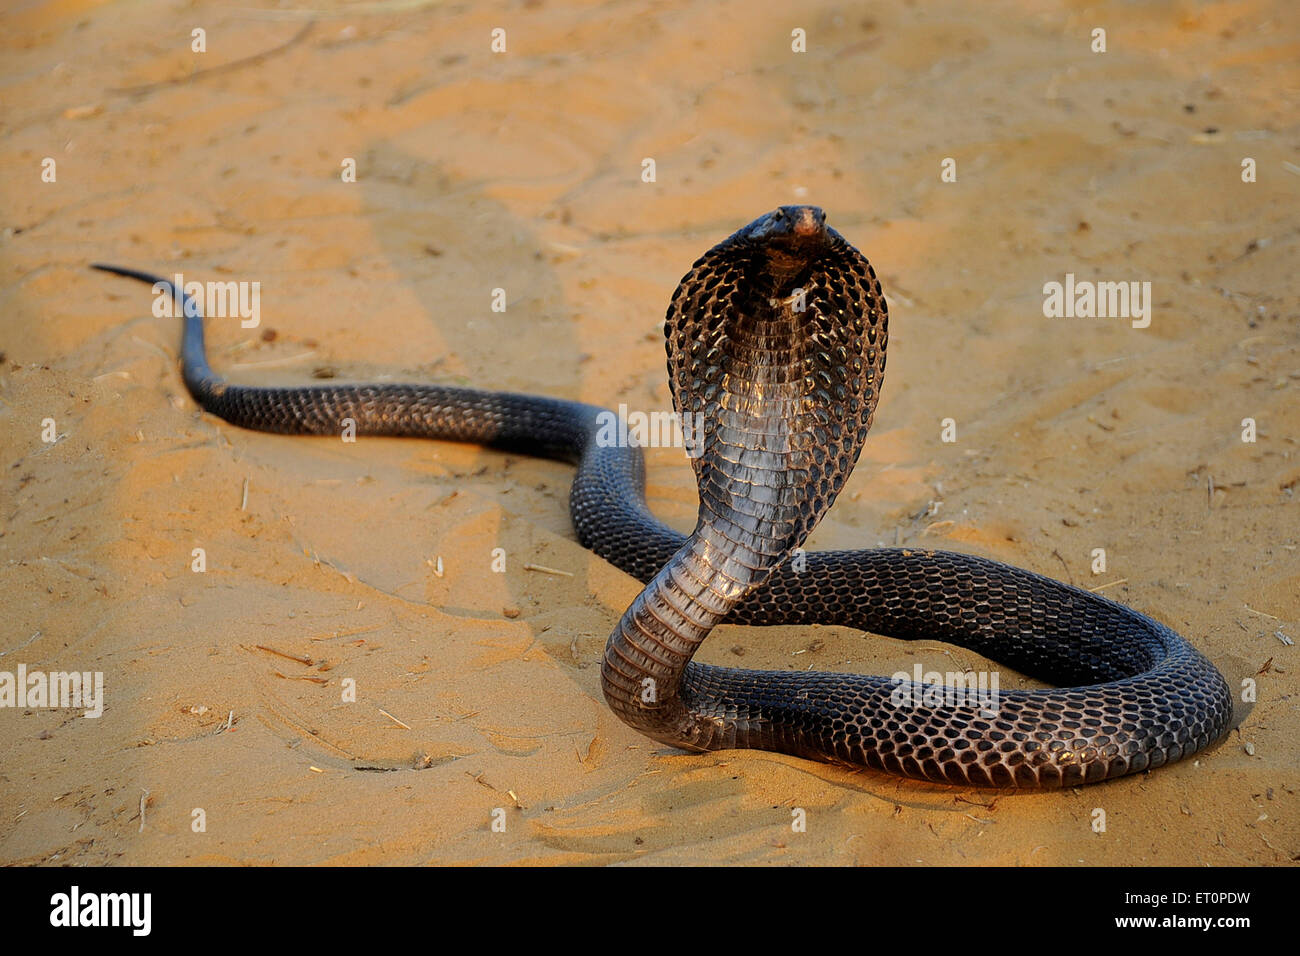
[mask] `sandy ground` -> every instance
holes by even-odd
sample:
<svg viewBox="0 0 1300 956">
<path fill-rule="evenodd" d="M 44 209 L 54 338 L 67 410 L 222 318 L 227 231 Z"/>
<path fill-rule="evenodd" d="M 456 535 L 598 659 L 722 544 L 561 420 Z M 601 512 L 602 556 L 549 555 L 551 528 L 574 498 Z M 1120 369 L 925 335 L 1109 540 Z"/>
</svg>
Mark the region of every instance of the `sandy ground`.
<svg viewBox="0 0 1300 956">
<path fill-rule="evenodd" d="M 2 197 L 0 668 L 102 671 L 107 703 L 101 719 L 44 708 L 0 708 L 0 862 L 52 864 L 433 863 L 1283 864 L 1300 855 L 1297 647 L 1300 617 L 1300 312 L 1300 13 L 1289 2 L 1036 4 L 882 3 L 851 11 L 737 3 L 313 3 L 311 12 L 209 3 L 12 3 L 0 18 Z M 567 519 L 568 466 L 438 442 L 288 438 L 242 431 L 197 411 L 177 376 L 178 321 L 151 316 L 149 288 L 87 270 L 98 259 L 189 278 L 261 281 L 262 328 L 214 319 L 208 332 L 213 364 L 238 382 L 302 383 L 329 367 L 341 378 L 470 383 L 654 410 L 669 408 L 659 324 L 675 283 L 704 249 L 775 204 L 812 201 L 876 264 L 892 308 L 889 368 L 873 435 L 849 485 L 810 546 L 847 548 L 903 543 L 970 551 L 1096 588 L 1186 633 L 1234 682 L 1255 677 L 1259 701 L 1219 747 L 1172 768 L 1081 790 L 1028 795 L 955 790 L 752 751 L 693 755 L 662 749 L 621 724 L 602 703 L 597 664 L 607 634 L 640 586 L 578 547 Z M 701 659 L 756 667 L 892 671 L 993 666 L 940 643 L 911 645 L 835 628 L 721 629 Z M 1152 283 L 1151 327 L 1113 318 L 1044 318 L 1042 285 L 1066 275 Z M 650 452 L 650 505 L 682 529 L 694 519 L 694 480 L 680 450 Z M 1107 53 L 1089 50 L 1092 28 L 1107 28 Z M 793 28 L 807 30 L 808 53 L 790 52 Z M 507 29 L 507 53 L 488 49 L 496 26 Z M 957 182 L 940 182 L 943 158 L 957 160 Z M 1258 182 L 1241 182 L 1242 158 L 1256 160 Z M 207 53 L 189 51 L 194 28 L 206 29 Z M 1092 574 L 1092 549 L 1107 549 L 1106 573 Z M 957 442 L 940 441 L 941 419 L 956 420 Z M 495 287 L 507 289 L 507 312 L 489 309 Z M 656 159 L 657 182 L 640 181 L 644 157 Z M 191 572 L 192 549 L 206 550 L 207 572 Z M 1257 421 L 1257 442 L 1242 442 L 1242 419 Z M 505 549 L 506 573 L 491 572 L 492 549 Z M 339 177 L 346 157 L 357 160 L 357 183 Z M 61 440 L 40 440 L 48 417 Z"/>
</svg>

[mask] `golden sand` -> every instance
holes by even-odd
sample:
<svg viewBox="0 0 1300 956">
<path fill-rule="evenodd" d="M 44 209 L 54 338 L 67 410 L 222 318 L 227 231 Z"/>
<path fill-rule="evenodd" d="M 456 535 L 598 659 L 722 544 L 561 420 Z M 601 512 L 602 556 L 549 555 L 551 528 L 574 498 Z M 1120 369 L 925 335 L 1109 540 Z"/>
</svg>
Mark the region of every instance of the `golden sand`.
<svg viewBox="0 0 1300 956">
<path fill-rule="evenodd" d="M 1300 28 L 1293 4 L 1252 1 L 1210 4 L 879 3 L 862 10 L 752 3 L 312 3 L 310 12 L 205 2 L 114 4 L 62 0 L 0 14 L 2 203 L 0 666 L 103 672 L 104 716 L 43 708 L 0 708 L 0 863 L 233 863 L 1278 864 L 1300 855 L 1297 689 L 1300 604 L 1300 314 Z M 809 546 L 838 549 L 899 544 L 970 551 L 1094 588 L 1187 634 L 1235 683 L 1254 677 L 1259 699 L 1239 729 L 1194 761 L 1080 791 L 1003 795 L 919 783 L 755 751 L 689 755 L 662 748 L 621 724 L 602 702 L 597 663 L 607 634 L 640 586 L 577 545 L 566 514 L 570 467 L 441 442 L 288 438 L 242 431 L 197 411 L 177 375 L 178 320 L 151 316 L 149 288 L 86 269 L 99 260 L 193 279 L 261 282 L 261 328 L 213 319 L 208 334 L 212 365 L 239 383 L 304 383 L 315 375 L 470 384 L 653 410 L 669 408 L 660 321 L 676 282 L 702 251 L 763 211 L 788 202 L 814 202 L 875 264 L 891 306 L 890 359 L 876 425 L 852 480 Z M 700 659 L 750 667 L 893 671 L 994 666 L 961 649 L 868 637 L 842 628 L 723 629 L 709 639 Z M 1043 285 L 1065 278 L 1152 283 L 1151 322 L 1043 316 Z M 649 453 L 649 503 L 683 530 L 694 520 L 694 480 L 680 450 Z M 506 53 L 491 52 L 493 28 L 506 29 Z M 1106 53 L 1090 50 L 1095 27 L 1107 29 Z M 807 53 L 791 52 L 793 29 L 806 30 Z M 190 52 L 193 29 L 205 29 L 206 53 Z"/>
</svg>

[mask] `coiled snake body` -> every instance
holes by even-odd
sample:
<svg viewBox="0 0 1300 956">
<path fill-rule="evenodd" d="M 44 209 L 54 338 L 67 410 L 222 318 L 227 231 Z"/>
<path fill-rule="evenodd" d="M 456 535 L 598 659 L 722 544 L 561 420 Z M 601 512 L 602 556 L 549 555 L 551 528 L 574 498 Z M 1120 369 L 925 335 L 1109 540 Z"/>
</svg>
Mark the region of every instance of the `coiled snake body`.
<svg viewBox="0 0 1300 956">
<path fill-rule="evenodd" d="M 755 748 L 868 767 L 935 781 L 972 785 L 1041 788 L 1092 782 L 1162 766 L 1202 749 L 1226 731 L 1232 714 L 1229 690 L 1220 673 L 1191 645 L 1164 625 L 1098 595 L 983 558 L 939 551 L 888 549 L 812 553 L 790 560 L 838 494 L 858 458 L 874 413 L 885 366 L 888 316 L 880 285 L 866 259 L 826 222 L 821 209 L 798 205 L 767 214 L 708 251 L 680 282 L 667 313 L 666 342 L 674 406 L 703 422 L 702 453 L 692 459 L 701 498 L 695 530 L 686 537 L 657 521 L 645 506 L 643 457 L 636 447 L 604 447 L 597 439 L 602 408 L 559 399 L 434 385 L 331 385 L 276 388 L 226 384 L 206 362 L 201 315 L 182 291 L 151 275 L 107 265 L 95 268 L 144 280 L 177 297 L 185 313 L 181 368 L 187 388 L 204 409 L 242 427 L 280 433 L 337 435 L 350 417 L 358 434 L 415 436 L 469 442 L 577 463 L 569 508 L 580 542 L 647 585 L 624 614 L 607 642 L 602 669 L 604 697 L 621 719 L 652 738 L 689 750 Z M 745 670 L 696 664 L 690 659 L 711 630 L 723 621 L 740 624 L 840 624 L 904 640 L 938 640 L 965 647 L 1064 689 L 999 691 L 993 701 L 881 676 Z"/>
</svg>

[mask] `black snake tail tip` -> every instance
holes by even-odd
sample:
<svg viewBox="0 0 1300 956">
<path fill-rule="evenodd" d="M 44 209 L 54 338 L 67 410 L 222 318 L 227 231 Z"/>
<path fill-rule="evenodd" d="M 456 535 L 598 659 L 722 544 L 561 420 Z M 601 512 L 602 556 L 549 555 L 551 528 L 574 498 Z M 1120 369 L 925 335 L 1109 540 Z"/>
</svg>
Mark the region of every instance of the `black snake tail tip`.
<svg viewBox="0 0 1300 956">
<path fill-rule="evenodd" d="M 168 292 L 179 307 L 183 318 L 182 365 L 184 379 L 192 394 L 203 404 L 202 397 L 223 383 L 223 379 L 211 370 L 206 355 L 202 313 L 194 299 L 170 280 L 150 273 L 104 263 L 90 263 L 92 269 L 145 282 L 155 287 L 155 292 L 161 286 Z"/>
</svg>

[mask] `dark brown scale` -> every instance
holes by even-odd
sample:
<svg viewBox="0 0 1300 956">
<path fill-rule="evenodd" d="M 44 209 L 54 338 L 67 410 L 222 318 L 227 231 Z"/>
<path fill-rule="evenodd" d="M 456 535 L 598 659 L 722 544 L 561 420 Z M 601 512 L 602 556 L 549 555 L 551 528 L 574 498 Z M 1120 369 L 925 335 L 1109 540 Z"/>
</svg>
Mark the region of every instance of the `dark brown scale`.
<svg viewBox="0 0 1300 956">
<path fill-rule="evenodd" d="M 597 446 L 599 408 L 550 398 L 431 385 L 341 385 L 287 388 L 228 386 L 206 364 L 201 317 L 185 310 L 182 371 L 192 395 L 203 408 L 239 426 L 289 434 L 338 434 L 349 417 L 360 434 L 415 436 L 467 442 L 575 462 L 569 510 L 580 542 L 648 585 L 626 612 L 607 644 L 602 674 L 606 699 L 620 717 L 649 736 L 687 749 L 754 748 L 851 763 L 940 782 L 997 787 L 1067 787 L 1163 766 L 1202 749 L 1226 731 L 1232 710 L 1228 687 L 1217 670 L 1180 636 L 1152 619 L 1092 593 L 982 558 L 939 551 L 882 549 L 807 554 L 802 572 L 788 560 L 834 501 L 857 460 L 875 409 L 886 361 L 887 307 L 871 265 L 811 207 L 785 207 L 752 223 L 702 256 L 673 293 L 665 324 L 670 384 L 677 410 L 705 414 L 705 455 L 692 460 L 702 500 L 696 531 L 686 537 L 655 520 L 644 503 L 644 463 L 639 449 Z M 995 713 L 972 706 L 898 705 L 890 678 L 849 674 L 751 671 L 695 664 L 690 659 L 713 627 L 722 622 L 753 625 L 838 624 L 905 640 L 938 640 L 965 647 L 1065 690 L 1001 690 Z M 168 286 L 165 280 L 115 266 L 104 270 Z M 804 289 L 806 312 L 796 313 L 788 300 L 796 287 Z"/>
</svg>

